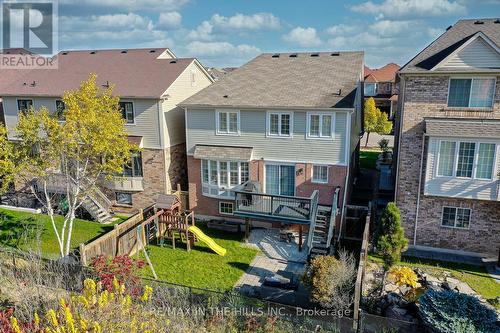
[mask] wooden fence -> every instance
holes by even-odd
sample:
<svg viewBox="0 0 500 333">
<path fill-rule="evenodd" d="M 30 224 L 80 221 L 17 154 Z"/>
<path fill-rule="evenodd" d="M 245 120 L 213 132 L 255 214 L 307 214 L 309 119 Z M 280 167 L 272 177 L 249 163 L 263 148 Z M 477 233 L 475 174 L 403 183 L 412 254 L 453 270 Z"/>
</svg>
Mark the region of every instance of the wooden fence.
<svg viewBox="0 0 500 333">
<path fill-rule="evenodd" d="M 372 215 L 371 208 L 371 204 L 369 204 L 368 209 L 368 213 L 366 217 L 363 234 L 362 243 L 358 268 L 357 276 L 355 284 L 354 301 L 354 308 L 353 313 L 354 325 L 357 325 L 360 317 L 360 305 L 362 294 L 362 288 L 365 275 L 367 262 L 369 241 L 370 227 L 370 223 Z"/>
</svg>

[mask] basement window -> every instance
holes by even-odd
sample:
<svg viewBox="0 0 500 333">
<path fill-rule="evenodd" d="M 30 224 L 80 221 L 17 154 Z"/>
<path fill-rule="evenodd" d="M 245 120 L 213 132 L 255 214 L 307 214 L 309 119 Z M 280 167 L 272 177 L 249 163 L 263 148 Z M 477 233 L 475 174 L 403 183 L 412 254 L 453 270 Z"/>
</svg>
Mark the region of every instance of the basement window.
<svg viewBox="0 0 500 333">
<path fill-rule="evenodd" d="M 123 192 L 116 192 L 116 200 L 117 204 L 124 205 L 131 205 L 133 204 L 132 199 L 132 195 L 131 193 Z"/>
</svg>

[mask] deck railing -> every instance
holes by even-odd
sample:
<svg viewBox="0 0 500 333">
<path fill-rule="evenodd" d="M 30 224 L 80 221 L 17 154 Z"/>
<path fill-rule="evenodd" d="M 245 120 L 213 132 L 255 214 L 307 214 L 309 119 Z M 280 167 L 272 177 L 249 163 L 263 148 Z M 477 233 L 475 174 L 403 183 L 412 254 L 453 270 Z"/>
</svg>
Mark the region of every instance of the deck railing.
<svg viewBox="0 0 500 333">
<path fill-rule="evenodd" d="M 309 229 L 308 233 L 307 242 L 307 250 L 310 255 L 313 246 L 312 242 L 313 244 L 314 231 L 316 227 L 316 215 L 318 207 L 319 195 L 319 191 L 315 190 L 312 195 L 311 197 L 312 209 L 310 219 Z"/>
<path fill-rule="evenodd" d="M 309 224 L 314 214 L 314 195 L 308 198 L 304 197 L 289 196 L 268 194 L 244 191 L 235 191 L 235 204 L 234 215 L 253 217 L 259 217 L 278 220 L 289 220 L 298 223 Z"/>
</svg>

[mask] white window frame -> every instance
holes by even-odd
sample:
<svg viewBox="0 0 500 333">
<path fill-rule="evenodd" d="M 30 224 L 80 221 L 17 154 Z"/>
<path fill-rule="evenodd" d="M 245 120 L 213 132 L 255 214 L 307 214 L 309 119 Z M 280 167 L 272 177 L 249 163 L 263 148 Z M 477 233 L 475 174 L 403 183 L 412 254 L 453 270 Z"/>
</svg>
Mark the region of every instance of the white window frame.
<svg viewBox="0 0 500 333">
<path fill-rule="evenodd" d="M 363 86 L 363 92 L 364 96 L 376 96 L 377 94 L 377 83 L 371 82 L 365 82 Z M 368 85 L 373 85 L 374 87 L 373 94 L 366 94 L 366 86 Z"/>
<path fill-rule="evenodd" d="M 328 165 L 313 164 L 311 170 L 311 182 L 317 184 L 328 184 L 329 180 L 329 169 L 330 169 Z M 318 180 L 314 178 L 315 174 L 314 171 L 314 167 L 325 167 L 327 168 L 326 177 L 327 175 L 326 181 L 322 180 Z"/>
<path fill-rule="evenodd" d="M 216 135 L 236 136 L 240 136 L 240 123 L 241 125 L 240 116 L 240 110 L 228 109 L 219 109 L 221 110 L 216 110 L 215 114 L 216 128 Z M 237 131 L 235 132 L 230 132 L 229 129 L 229 114 L 231 113 L 236 113 L 237 115 Z M 219 118 L 219 114 L 222 113 L 226 113 L 227 126 L 227 130 L 225 131 L 221 131 L 220 129 Z"/>
<path fill-rule="evenodd" d="M 135 105 L 134 101 L 130 100 L 120 100 L 119 103 L 130 103 L 132 104 L 133 122 L 129 123 L 127 119 L 126 118 L 122 118 L 127 122 L 125 122 L 125 126 L 132 126 L 136 125 L 136 120 Z M 121 105 L 120 107 L 120 113 L 121 111 Z"/>
<path fill-rule="evenodd" d="M 335 136 L 335 132 L 336 114 L 335 112 L 307 112 L 306 117 L 307 117 L 306 134 L 306 139 L 323 140 L 334 140 Z M 319 127 L 319 136 L 310 136 L 311 116 L 316 115 L 320 116 Z M 330 136 L 328 136 L 322 135 L 322 131 L 323 127 L 322 125 L 323 121 L 323 115 L 327 115 L 331 116 L 331 123 Z"/>
<path fill-rule="evenodd" d="M 19 109 L 19 101 L 23 101 L 27 100 L 31 101 L 31 106 L 34 108 L 35 107 L 34 102 L 35 101 L 31 98 L 18 98 L 16 99 L 16 103 L 17 113 L 21 112 L 23 111 Z"/>
<path fill-rule="evenodd" d="M 115 200 L 117 204 L 117 205 L 128 206 L 133 206 L 133 198 L 132 193 L 129 192 L 117 191 L 115 193 Z M 118 196 L 119 192 L 121 194 L 125 194 L 130 195 L 130 203 L 122 203 L 118 202 Z"/>
<path fill-rule="evenodd" d="M 436 178 L 446 178 L 450 179 L 454 178 L 458 179 L 475 180 L 494 180 L 496 176 L 497 172 L 497 152 L 499 145 L 498 143 L 489 141 L 468 140 L 446 139 L 439 139 L 438 149 L 436 153 L 437 155 L 436 163 L 434 169 L 434 173 Z M 458 158 L 460 143 L 474 143 L 475 145 L 472 173 L 471 177 L 460 177 L 456 176 L 457 172 L 458 164 Z M 479 148 L 480 144 L 495 144 L 494 152 L 494 156 L 492 168 L 492 174 L 491 178 L 481 178 L 477 177 L 477 170 L 479 155 Z M 438 174 L 438 169 L 441 156 L 440 151 L 441 143 L 442 141 L 451 142 L 455 142 L 455 148 L 453 166 L 453 172 L 452 176 L 443 176 Z"/>
<path fill-rule="evenodd" d="M 233 216 L 234 214 L 234 202 L 223 201 L 219 201 L 219 214 L 224 215 L 228 215 Z M 222 205 L 224 204 L 232 206 L 231 211 L 232 209 L 233 213 L 229 213 L 225 212 L 222 211 Z"/>
<path fill-rule="evenodd" d="M 483 76 L 485 77 L 479 76 L 472 77 L 460 76 L 453 76 L 448 79 L 448 91 L 446 107 L 452 109 L 456 108 L 457 109 L 465 108 L 466 109 L 482 109 L 491 110 L 494 106 L 495 102 L 496 86 L 497 82 L 496 77 L 492 76 Z M 472 88 L 474 79 L 492 79 L 494 80 L 492 100 L 492 106 L 490 107 L 484 107 L 470 106 L 470 103 L 472 95 Z M 471 80 L 471 87 L 469 93 L 469 106 L 449 106 L 449 102 L 451 86 L 451 80 L 453 79 L 467 79 Z"/>
<path fill-rule="evenodd" d="M 266 192 L 266 178 L 267 176 L 266 171 L 266 167 L 267 165 L 280 166 L 293 166 L 294 168 L 294 179 L 293 177 L 294 183 L 294 192 L 292 196 L 296 196 L 297 186 L 297 181 L 296 177 L 297 167 L 296 163 L 267 161 L 264 164 L 264 170 L 263 175 L 264 173 L 263 182 L 263 189 L 265 194 Z M 281 168 L 279 168 L 279 178 L 281 178 Z"/>
<path fill-rule="evenodd" d="M 446 205 L 442 207 L 441 217 L 440 226 L 446 228 L 469 230 L 472 220 L 472 209 L 467 207 L 466 207 L 446 206 Z M 469 222 L 467 227 L 460 227 L 456 226 L 457 222 L 457 210 L 459 209 L 470 210 L 469 218 Z M 453 226 L 443 225 L 444 219 L 444 212 L 445 208 L 450 208 L 455 209 L 455 219 L 454 224 Z"/>
<path fill-rule="evenodd" d="M 65 119 L 61 119 L 59 118 L 57 105 L 59 101 L 63 103 L 64 105 L 65 106 L 63 112 L 66 108 L 65 104 L 62 98 L 59 98 L 54 101 L 55 109 L 55 114 L 57 117 L 59 122 L 65 122 Z"/>
<path fill-rule="evenodd" d="M 216 160 L 200 159 L 200 175 L 202 187 L 201 191 L 203 195 L 208 197 L 223 198 L 230 198 L 233 194 L 232 189 L 237 186 L 243 183 L 242 180 L 242 172 L 241 163 L 248 163 L 248 178 L 250 178 L 250 161 L 226 160 Z M 232 162 L 238 164 L 238 184 L 234 185 L 231 185 L 231 172 L 230 163 Z M 211 170 L 211 161 L 216 162 L 217 166 L 217 179 L 216 184 L 210 184 Z M 220 179 L 220 167 L 221 163 L 226 163 L 227 167 L 226 171 L 227 183 L 225 184 L 221 184 Z M 203 160 L 207 160 L 208 176 L 208 182 L 204 182 L 203 177 Z M 212 190 L 217 191 L 217 194 L 212 194 Z"/>
<path fill-rule="evenodd" d="M 266 135 L 267 137 L 276 138 L 292 138 L 293 136 L 293 123 L 294 125 L 293 118 L 293 112 L 271 111 L 267 111 L 266 118 Z M 281 133 L 282 115 L 289 115 L 290 117 L 290 123 L 289 134 L 283 134 Z M 274 134 L 270 132 L 271 128 L 271 115 L 278 115 L 278 134 Z"/>
</svg>

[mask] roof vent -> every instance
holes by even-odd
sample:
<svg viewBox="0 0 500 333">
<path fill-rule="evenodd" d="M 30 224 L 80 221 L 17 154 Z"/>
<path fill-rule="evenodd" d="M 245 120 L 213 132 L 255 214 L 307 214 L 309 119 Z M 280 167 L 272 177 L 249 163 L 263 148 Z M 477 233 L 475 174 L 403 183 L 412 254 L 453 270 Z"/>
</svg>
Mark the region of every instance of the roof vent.
<svg viewBox="0 0 500 333">
<path fill-rule="evenodd" d="M 484 21 L 477 20 L 473 23 L 477 25 L 484 24 Z"/>
<path fill-rule="evenodd" d="M 299 55 L 295 54 L 290 54 L 289 57 L 291 58 L 295 58 Z"/>
<path fill-rule="evenodd" d="M 91 51 L 90 54 L 96 54 L 96 51 Z"/>
<path fill-rule="evenodd" d="M 154 53 L 157 51 L 153 49 L 148 52 L 150 53 Z"/>
<path fill-rule="evenodd" d="M 336 93 L 335 91 L 334 94 L 334 95 L 341 96 L 342 92 L 342 90 L 341 89 L 337 89 Z"/>
<path fill-rule="evenodd" d="M 106 83 L 102 85 L 103 87 L 108 88 L 110 87 L 109 81 L 106 81 Z"/>
<path fill-rule="evenodd" d="M 33 81 L 30 85 L 31 87 L 35 87 L 36 85 L 36 81 Z"/>
<path fill-rule="evenodd" d="M 313 53 L 309 56 L 314 57 L 319 57 L 319 53 Z"/>
<path fill-rule="evenodd" d="M 124 54 L 128 52 L 127 50 L 122 50 L 121 53 Z"/>
<path fill-rule="evenodd" d="M 69 53 L 65 51 L 65 52 L 60 53 L 63 55 L 67 55 Z"/>
<path fill-rule="evenodd" d="M 273 54 L 272 57 L 273 58 L 279 58 L 280 56 L 280 55 L 278 52 L 277 54 Z"/>
<path fill-rule="evenodd" d="M 340 53 L 338 52 L 333 52 L 335 53 L 331 53 L 331 56 L 340 56 Z"/>
<path fill-rule="evenodd" d="M 171 59 L 170 64 L 174 64 L 177 63 L 177 60 L 172 60 Z"/>
<path fill-rule="evenodd" d="M 497 19 L 493 22 L 496 24 L 500 24 L 500 19 Z"/>
<path fill-rule="evenodd" d="M 224 98 L 228 98 L 230 96 L 226 95 L 221 96 Z"/>
<path fill-rule="evenodd" d="M 452 25 L 451 25 L 447 27 L 446 30 L 447 31 L 451 29 L 452 27 Z"/>
</svg>

